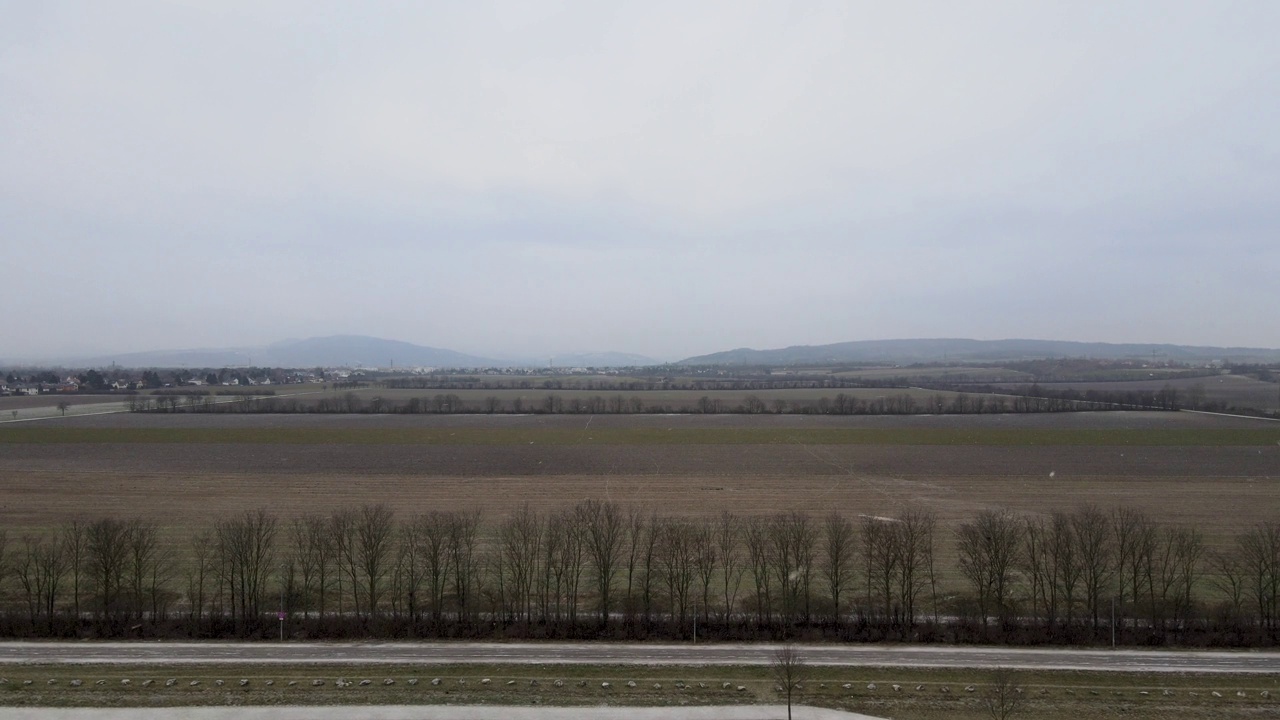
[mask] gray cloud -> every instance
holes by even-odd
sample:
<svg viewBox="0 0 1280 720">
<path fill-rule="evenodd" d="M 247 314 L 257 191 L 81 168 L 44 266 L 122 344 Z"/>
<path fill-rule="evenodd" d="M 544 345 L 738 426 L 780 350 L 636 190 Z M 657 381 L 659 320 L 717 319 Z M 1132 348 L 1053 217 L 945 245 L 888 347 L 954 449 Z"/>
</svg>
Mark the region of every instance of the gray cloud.
<svg viewBox="0 0 1280 720">
<path fill-rule="evenodd" d="M 8 261 L 0 304 L 14 311 L 0 329 L 0 356 L 259 343 L 289 337 L 356 331 L 479 353 L 614 349 L 674 357 L 728 348 L 929 335 L 1280 345 L 1258 311 L 1278 301 L 1275 187 L 1280 187 L 1280 55 L 1271 36 L 1280 8 L 1271 3 L 893 3 L 455 3 L 260 3 L 192 1 L 16 4 L 0 31 L 0 227 Z"/>
</svg>

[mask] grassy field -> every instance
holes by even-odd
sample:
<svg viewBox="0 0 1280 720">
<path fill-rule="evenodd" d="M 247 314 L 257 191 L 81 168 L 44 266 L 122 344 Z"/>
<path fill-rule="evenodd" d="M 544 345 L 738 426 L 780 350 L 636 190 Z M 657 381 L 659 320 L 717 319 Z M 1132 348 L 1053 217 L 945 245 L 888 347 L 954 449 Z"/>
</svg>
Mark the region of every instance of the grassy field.
<svg viewBox="0 0 1280 720">
<path fill-rule="evenodd" d="M 41 532 L 74 517 L 142 515 L 181 535 L 242 511 L 265 506 L 285 517 L 385 501 L 403 516 L 434 510 L 482 509 L 491 522 L 527 505 L 539 511 L 557 510 L 586 498 L 612 499 L 625 507 L 677 516 L 713 516 L 726 509 L 743 515 L 796 509 L 820 516 L 834 508 L 848 515 L 893 515 L 909 507 L 933 510 L 943 524 L 943 532 L 991 507 L 1034 514 L 1086 504 L 1139 506 L 1165 522 L 1198 526 L 1211 543 L 1225 543 L 1240 529 L 1280 515 L 1280 423 L 1179 413 L 1101 413 L 1094 414 L 845 418 L 774 416 L 410 416 L 108 415 L 0 425 L 0 477 L 5 478 L 0 523 L 13 536 Z"/>
<path fill-rule="evenodd" d="M 780 698 L 768 667 L 519 665 L 293 666 L 55 666 L 23 665 L 1 667 L 0 706 L 180 707 L 194 705 L 276 705 L 415 704 L 654 706 L 778 703 Z M 1280 679 L 1255 675 L 1206 675 L 1040 671 L 1017 673 L 1026 709 L 1020 716 L 1047 720 L 1113 717 L 1146 718 L 1261 718 L 1280 714 Z M 906 720 L 985 718 L 981 696 L 990 671 L 808 667 L 796 702 Z"/>
</svg>

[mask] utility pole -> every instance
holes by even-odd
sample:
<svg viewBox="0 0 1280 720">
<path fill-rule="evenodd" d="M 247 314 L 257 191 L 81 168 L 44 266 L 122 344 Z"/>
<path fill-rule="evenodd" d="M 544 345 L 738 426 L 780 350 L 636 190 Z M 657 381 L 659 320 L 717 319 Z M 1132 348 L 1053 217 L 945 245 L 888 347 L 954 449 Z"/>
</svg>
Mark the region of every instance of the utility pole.
<svg viewBox="0 0 1280 720">
<path fill-rule="evenodd" d="M 280 605 L 278 614 L 280 641 L 284 642 L 284 624 L 285 616 L 284 605 L 285 583 L 285 567 L 283 564 L 281 568 L 280 591 Z"/>
<path fill-rule="evenodd" d="M 1116 629 L 1115 606 L 1115 596 L 1113 595 L 1111 599 L 1111 641 L 1112 649 L 1116 650 Z"/>
</svg>

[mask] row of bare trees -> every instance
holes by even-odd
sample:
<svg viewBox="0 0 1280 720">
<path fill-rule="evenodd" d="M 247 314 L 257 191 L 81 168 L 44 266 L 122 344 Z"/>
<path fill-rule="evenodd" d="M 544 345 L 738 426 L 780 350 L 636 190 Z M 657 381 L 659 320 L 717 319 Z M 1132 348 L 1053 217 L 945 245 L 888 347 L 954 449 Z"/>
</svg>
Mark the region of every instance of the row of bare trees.
<svg viewBox="0 0 1280 720">
<path fill-rule="evenodd" d="M 525 413 L 548 414 L 659 414 L 682 413 L 713 414 L 799 414 L 872 415 L 1034 413 L 1125 409 L 1118 404 L 1018 395 L 967 394 L 959 392 L 921 397 L 905 392 L 866 399 L 843 393 L 811 399 L 762 398 L 756 395 L 720 397 L 707 395 L 675 402 L 658 402 L 640 395 L 563 396 L 553 393 L 541 397 L 489 396 L 469 402 L 454 393 L 407 398 L 402 402 L 379 395 L 368 397 L 350 392 L 328 397 L 301 400 L 285 397 L 263 397 L 215 398 L 207 394 L 132 396 L 128 406 L 131 412 L 158 412 L 282 414 L 306 413 L 431 414 Z"/>
<path fill-rule="evenodd" d="M 4 632 L 11 635 L 261 637 L 281 626 L 295 637 L 663 637 L 774 638 L 791 636 L 940 641 L 1100 642 L 1118 632 L 1122 642 L 1270 644 L 1280 639 L 1280 521 L 1241 531 L 1227 547 L 1211 548 L 1197 529 L 1160 524 L 1138 509 L 1087 507 L 1032 517 L 988 510 L 944 533 L 930 512 L 911 509 L 894 517 L 789 512 L 743 516 L 726 512 L 712 519 L 666 516 L 596 499 L 543 513 L 527 507 L 489 524 L 478 511 L 425 513 L 402 518 L 384 503 L 284 520 L 262 509 L 221 520 L 188 538 L 141 519 L 72 521 L 52 533 L 9 542 L 0 534 L 0 593 Z"/>
<path fill-rule="evenodd" d="M 1262 523 L 1237 535 L 1229 548 L 1210 549 L 1198 528 L 1162 525 L 1141 510 L 1122 506 L 1109 512 L 1088 504 L 1076 510 L 1029 518 L 1002 511 L 985 511 L 956 531 L 957 566 L 971 589 L 970 601 L 984 629 L 992 620 L 1003 630 L 1035 624 L 1050 637 L 1091 637 L 1096 638 L 1101 629 L 1118 627 L 1150 639 L 1177 641 L 1211 626 L 1235 636 L 1258 635 L 1266 642 L 1277 641 L 1277 598 L 1280 594 L 1280 523 Z"/>
</svg>

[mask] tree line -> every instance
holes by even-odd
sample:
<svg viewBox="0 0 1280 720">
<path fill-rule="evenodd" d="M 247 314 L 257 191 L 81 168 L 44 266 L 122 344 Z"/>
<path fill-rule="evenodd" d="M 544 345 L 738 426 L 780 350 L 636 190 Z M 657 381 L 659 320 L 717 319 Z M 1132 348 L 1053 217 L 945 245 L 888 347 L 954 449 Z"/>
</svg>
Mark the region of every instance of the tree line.
<svg viewBox="0 0 1280 720">
<path fill-rule="evenodd" d="M 1088 506 L 1038 517 L 988 510 L 946 532 L 931 513 L 913 509 L 895 517 L 791 512 L 692 519 L 624 508 L 613 502 L 586 500 L 563 510 L 541 513 L 526 507 L 493 522 L 477 511 L 429 512 L 401 518 L 386 504 L 283 519 L 264 509 L 242 513 L 176 541 L 152 521 L 111 517 L 67 522 L 52 534 L 14 539 L 0 532 L 0 628 L 5 635 L 28 637 L 273 637 L 280 629 L 295 638 L 388 637 L 679 639 L 779 639 L 948 642 L 1095 643 L 1154 644 L 1265 646 L 1280 641 L 1280 520 L 1242 530 L 1226 548 L 1209 548 L 1197 528 L 1163 525 L 1138 509 Z"/>
<path fill-rule="evenodd" d="M 131 412 L 175 412 L 285 414 L 309 413 L 330 414 L 615 414 L 766 414 L 857 415 L 969 414 L 1100 411 L 1129 409 L 1133 406 L 1089 400 L 1042 397 L 1025 394 L 989 395 L 958 393 L 920 398 L 910 393 L 887 394 L 873 398 L 863 398 L 843 393 L 811 399 L 765 399 L 750 393 L 736 402 L 709 395 L 691 396 L 685 403 L 657 402 L 639 395 L 562 396 L 554 392 L 538 398 L 488 396 L 472 402 L 454 393 L 440 393 L 398 400 L 377 395 L 367 397 L 352 392 L 306 400 L 246 394 L 235 400 L 220 402 L 208 394 L 199 392 L 158 396 L 132 395 L 127 406 Z"/>
</svg>

